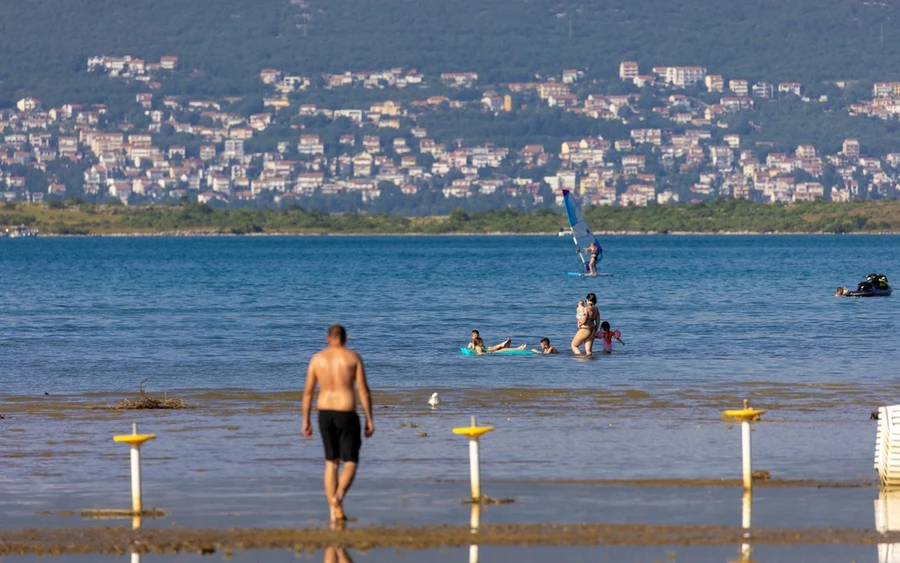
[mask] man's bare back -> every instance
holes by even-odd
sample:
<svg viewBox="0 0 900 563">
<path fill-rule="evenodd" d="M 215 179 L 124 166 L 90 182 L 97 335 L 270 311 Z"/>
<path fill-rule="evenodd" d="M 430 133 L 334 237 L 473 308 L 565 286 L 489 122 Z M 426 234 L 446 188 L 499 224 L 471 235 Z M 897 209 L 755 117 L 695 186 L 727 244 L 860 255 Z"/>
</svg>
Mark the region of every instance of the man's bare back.
<svg viewBox="0 0 900 563">
<path fill-rule="evenodd" d="M 359 371 L 362 371 L 362 361 L 357 353 L 346 348 L 329 347 L 315 354 L 310 361 L 309 370 L 312 371 L 320 389 L 317 400 L 317 406 L 319 410 L 329 410 L 345 412 L 356 412 L 356 394 L 354 389 Z"/>
<path fill-rule="evenodd" d="M 310 415 L 313 397 L 317 384 L 320 389 L 317 401 L 318 411 L 356 412 L 356 390 L 359 394 L 359 399 L 366 418 L 365 436 L 370 437 L 374 432 L 374 424 L 371 408 L 371 399 L 364 366 L 359 354 L 345 347 L 346 334 L 343 328 L 339 327 L 341 336 L 330 335 L 326 340 L 329 346 L 313 355 L 308 368 L 303 400 L 303 421 L 302 434 L 308 438 L 312 438 L 312 429 L 310 423 Z"/>
</svg>

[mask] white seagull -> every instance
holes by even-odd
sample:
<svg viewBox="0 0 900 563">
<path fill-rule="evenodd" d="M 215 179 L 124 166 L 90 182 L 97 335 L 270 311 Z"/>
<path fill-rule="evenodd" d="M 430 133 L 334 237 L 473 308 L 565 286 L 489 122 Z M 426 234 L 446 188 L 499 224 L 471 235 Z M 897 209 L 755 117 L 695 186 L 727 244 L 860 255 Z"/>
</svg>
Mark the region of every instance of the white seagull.
<svg viewBox="0 0 900 563">
<path fill-rule="evenodd" d="M 439 403 L 440 405 L 440 400 L 437 393 L 435 391 L 427 402 L 432 408 L 433 410 Z"/>
</svg>

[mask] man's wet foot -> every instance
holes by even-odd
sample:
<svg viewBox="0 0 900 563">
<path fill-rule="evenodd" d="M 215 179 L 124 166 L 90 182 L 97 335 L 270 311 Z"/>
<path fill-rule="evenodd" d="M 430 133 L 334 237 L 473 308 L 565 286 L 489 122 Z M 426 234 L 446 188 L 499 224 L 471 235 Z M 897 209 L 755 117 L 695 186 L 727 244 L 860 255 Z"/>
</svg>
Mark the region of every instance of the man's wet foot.
<svg viewBox="0 0 900 563">
<path fill-rule="evenodd" d="M 333 523 L 348 520 L 343 510 L 342 505 L 342 499 L 336 495 L 331 499 L 330 505 L 331 511 L 331 520 Z"/>
</svg>

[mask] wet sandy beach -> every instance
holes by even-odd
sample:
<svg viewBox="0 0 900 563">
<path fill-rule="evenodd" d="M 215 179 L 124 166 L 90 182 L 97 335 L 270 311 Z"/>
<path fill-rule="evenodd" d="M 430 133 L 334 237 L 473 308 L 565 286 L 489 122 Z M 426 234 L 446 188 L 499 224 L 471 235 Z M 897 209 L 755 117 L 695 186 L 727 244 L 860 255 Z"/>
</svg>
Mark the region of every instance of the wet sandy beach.
<svg viewBox="0 0 900 563">
<path fill-rule="evenodd" d="M 521 546 L 534 545 L 557 546 L 735 545 L 748 542 L 744 530 L 739 527 L 711 526 L 683 526 L 592 524 L 542 525 L 504 525 L 482 526 L 475 535 L 468 527 L 456 526 L 352 529 L 340 531 L 283 529 L 201 529 L 173 528 L 133 531 L 126 528 L 52 529 L 0 532 L 0 555 L 33 554 L 40 555 L 154 553 L 195 553 L 206 554 L 243 550 L 292 549 L 296 551 L 312 551 L 334 546 L 364 550 L 381 548 L 426 549 L 469 546 L 473 544 L 497 546 Z M 752 543 L 759 545 L 802 545 L 806 544 L 859 545 L 876 545 L 880 543 L 900 543 L 900 532 L 880 534 L 870 530 L 807 528 L 802 529 L 765 528 L 753 528 Z"/>
<path fill-rule="evenodd" d="M 364 446 L 360 476 L 346 503 L 352 520 L 344 533 L 327 531 L 327 508 L 321 495 L 321 444 L 299 438 L 299 393 L 194 390 L 169 392 L 192 404 L 192 409 L 165 411 L 120 411 L 107 408 L 128 394 L 94 393 L 71 397 L 1 397 L 0 406 L 4 470 L 0 476 L 0 555 L 68 554 L 59 561 L 78 561 L 76 554 L 179 553 L 239 553 L 245 549 L 301 551 L 321 560 L 332 545 L 364 550 L 360 561 L 388 561 L 391 549 L 424 550 L 430 560 L 441 560 L 451 549 L 470 545 L 467 445 L 449 430 L 467 424 L 469 412 L 497 428 L 482 440 L 482 468 L 485 491 L 491 497 L 515 499 L 513 504 L 483 508 L 477 544 L 515 550 L 514 546 L 628 546 L 623 561 L 657 561 L 661 552 L 643 559 L 638 546 L 726 546 L 729 554 L 742 542 L 739 429 L 720 418 L 720 411 L 748 396 L 758 407 L 771 409 L 754 428 L 755 467 L 771 472 L 772 479 L 758 482 L 753 498 L 753 543 L 765 546 L 798 544 L 805 549 L 784 560 L 803 561 L 820 543 L 869 546 L 865 553 L 876 555 L 872 544 L 900 543 L 900 538 L 877 533 L 877 510 L 900 514 L 900 496 L 878 491 L 871 463 L 875 426 L 868 416 L 881 392 L 860 384 L 782 385 L 744 383 L 701 386 L 677 391 L 668 386 L 596 390 L 546 389 L 439 390 L 444 403 L 434 411 L 424 404 L 425 390 L 387 390 L 375 395 L 377 435 Z M 166 517 L 143 520 L 142 531 L 130 531 L 128 521 L 99 521 L 78 516 L 83 509 L 126 508 L 129 500 L 128 449 L 112 442 L 112 434 L 128 433 L 132 420 L 159 437 L 143 449 L 145 505 L 165 510 Z M 278 560 L 278 551 L 265 551 L 265 560 Z"/>
<path fill-rule="evenodd" d="M 871 479 L 875 426 L 869 415 L 879 406 L 879 397 L 900 393 L 900 385 L 728 383 L 699 385 L 684 390 L 667 383 L 633 388 L 610 387 L 600 390 L 526 388 L 478 390 L 438 389 L 443 403 L 434 411 L 424 404 L 432 389 L 391 389 L 374 393 L 377 434 L 363 446 L 363 478 L 428 480 L 467 479 L 467 448 L 464 440 L 451 434 L 452 427 L 469 425 L 470 414 L 496 429 L 483 442 L 484 479 L 591 482 L 600 480 L 737 479 L 740 471 L 740 428 L 721 419 L 721 410 L 738 406 L 744 397 L 768 411 L 754 427 L 754 465 L 780 480 L 854 481 Z M 117 479 L 127 484 L 127 451 L 112 442 L 112 435 L 130 432 L 132 422 L 159 436 L 143 452 L 147 483 L 185 483 L 198 476 L 207 479 L 259 476 L 260 481 L 319 473 L 322 455 L 320 442 L 300 437 L 300 393 L 279 392 L 172 390 L 169 395 L 183 398 L 192 408 L 180 410 L 115 410 L 108 407 L 137 393 L 92 393 L 70 396 L 0 396 L 0 428 L 5 466 L 0 483 L 32 482 L 36 477 L 43 488 L 65 490 L 69 484 L 96 480 L 99 470 L 106 480 Z"/>
<path fill-rule="evenodd" d="M 51 560 L 55 563 L 115 563 L 127 561 L 134 563 L 208 563 L 212 562 L 249 563 L 264 561 L 271 563 L 323 562 L 328 563 L 379 563 L 421 560 L 437 563 L 500 563 L 508 561 L 527 563 L 543 563 L 561 560 L 576 563 L 654 563 L 688 561 L 692 563 L 718 563 L 739 562 L 738 550 L 730 546 L 543 546 L 484 546 L 412 550 L 389 548 L 359 550 L 334 547 L 311 551 L 277 550 L 205 554 L 183 553 L 176 555 L 165 554 L 85 555 L 54 556 Z M 768 563 L 856 563 L 884 560 L 894 544 L 866 545 L 827 545 L 776 546 L 762 545 L 753 549 L 752 561 Z M 41 555 L 3 557 L 4 563 L 33 563 L 49 560 Z"/>
</svg>

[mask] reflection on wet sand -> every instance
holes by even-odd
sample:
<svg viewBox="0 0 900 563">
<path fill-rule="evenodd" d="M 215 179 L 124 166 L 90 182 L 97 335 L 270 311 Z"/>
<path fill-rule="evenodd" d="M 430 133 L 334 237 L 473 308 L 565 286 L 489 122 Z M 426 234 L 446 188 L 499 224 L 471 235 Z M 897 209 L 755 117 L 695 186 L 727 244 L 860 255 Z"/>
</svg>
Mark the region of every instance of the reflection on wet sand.
<svg viewBox="0 0 900 563">
<path fill-rule="evenodd" d="M 353 560 L 348 553 L 345 548 L 337 546 L 329 546 L 324 549 L 324 563 L 353 563 Z"/>
<path fill-rule="evenodd" d="M 132 530 L 140 530 L 142 526 L 142 519 L 140 515 L 137 515 L 132 518 Z M 140 563 L 140 553 L 136 551 L 132 550 L 131 555 L 131 563 Z"/>
<path fill-rule="evenodd" d="M 880 533 L 896 532 L 900 530 L 900 490 L 881 490 L 878 497 L 875 501 L 875 528 Z M 878 563 L 900 563 L 900 543 L 878 543 Z"/>
<path fill-rule="evenodd" d="M 752 508 L 752 492 L 745 490 L 742 500 L 742 528 L 744 531 L 743 537 L 744 541 L 741 545 L 740 556 L 738 563 L 752 563 L 751 555 L 753 550 L 751 544 Z"/>
<path fill-rule="evenodd" d="M 474 503 L 471 505 L 470 524 L 471 534 L 477 534 L 480 527 L 481 513 L 482 507 L 480 503 Z M 471 544 L 469 552 L 469 563 L 478 563 L 479 559 L 479 546 L 476 544 Z"/>
</svg>

